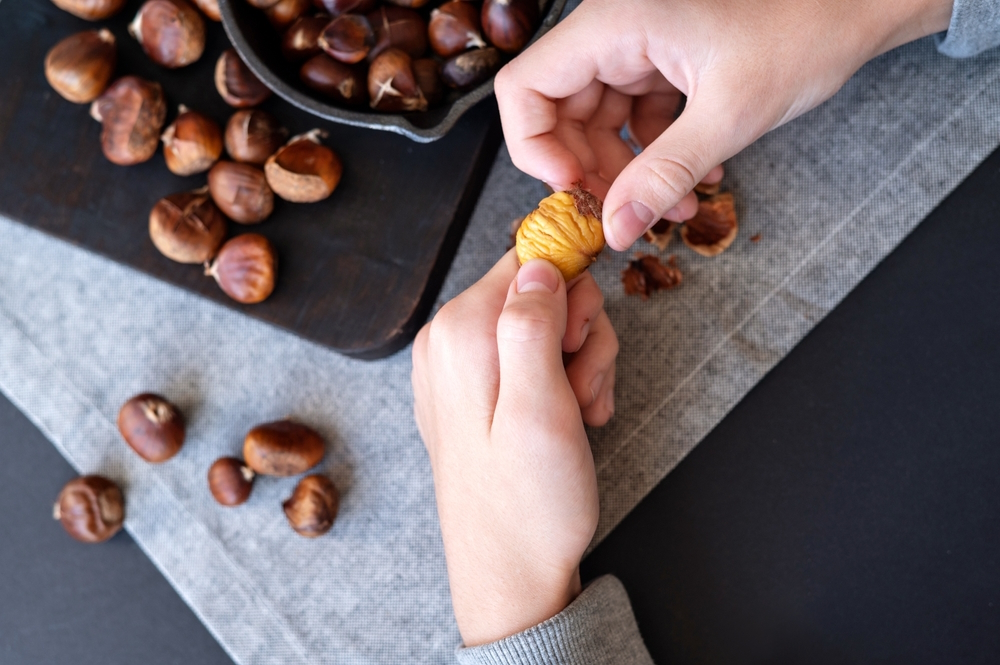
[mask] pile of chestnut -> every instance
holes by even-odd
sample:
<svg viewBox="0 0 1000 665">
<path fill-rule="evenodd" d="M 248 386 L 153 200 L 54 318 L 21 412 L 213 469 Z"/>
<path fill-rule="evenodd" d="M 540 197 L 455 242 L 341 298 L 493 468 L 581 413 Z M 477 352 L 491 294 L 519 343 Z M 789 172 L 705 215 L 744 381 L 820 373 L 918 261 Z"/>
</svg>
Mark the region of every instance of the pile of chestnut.
<svg viewBox="0 0 1000 665">
<path fill-rule="evenodd" d="M 335 103 L 347 106 L 370 106 L 373 110 L 396 113 L 426 110 L 445 101 L 447 89 L 465 91 L 487 80 L 497 72 L 506 57 L 517 54 L 527 45 L 542 20 L 538 0 L 450 0 L 426 12 L 430 0 L 387 0 L 380 6 L 379 0 L 246 0 L 249 4 L 263 10 L 280 35 L 283 56 L 298 66 L 301 82 Z"/>
<path fill-rule="evenodd" d="M 244 461 L 234 457 L 223 457 L 216 460 L 208 470 L 209 492 L 223 506 L 236 506 L 248 501 L 256 475 L 284 477 L 302 474 L 316 466 L 325 455 L 325 443 L 319 434 L 307 426 L 287 419 L 255 426 L 245 436 L 243 450 Z M 110 480 L 100 475 L 86 475 L 68 482 L 59 494 L 53 513 L 68 533 L 81 542 L 94 543 L 110 539 L 122 526 L 125 514 L 123 492 Z M 143 393 L 128 400 L 119 411 L 117 426 L 124 440 L 145 461 L 156 464 L 167 461 L 179 452 L 185 440 L 185 421 L 179 409 L 163 397 L 150 393 Z M 329 478 L 320 474 L 311 474 L 302 478 L 282 506 L 291 528 L 304 537 L 313 538 L 325 534 L 332 527 L 339 508 L 339 491 Z"/>
<path fill-rule="evenodd" d="M 185 177 L 208 171 L 206 188 L 169 195 L 155 204 L 148 220 L 152 242 L 165 257 L 181 263 L 202 264 L 229 297 L 246 304 L 262 302 L 275 287 L 277 260 L 273 245 L 262 235 L 250 232 L 226 241 L 228 219 L 246 225 L 263 222 L 273 212 L 275 196 L 301 204 L 326 199 L 338 185 L 344 168 L 337 154 L 320 141 L 326 135 L 319 129 L 288 139 L 288 133 L 272 115 L 255 108 L 272 94 L 230 48 L 217 61 L 213 78 L 220 96 L 237 111 L 229 118 L 224 132 L 212 118 L 180 104 L 176 118 L 165 130 L 167 104 L 161 84 L 130 75 L 113 80 L 117 59 L 116 37 L 107 28 L 76 33 L 55 44 L 45 58 L 45 74 L 52 87 L 69 102 L 90 105 L 91 116 L 102 124 L 101 145 L 105 157 L 115 164 L 129 166 L 151 160 L 162 140 L 165 164 L 172 173 Z M 165 68 L 182 68 L 200 59 L 205 47 L 205 25 L 201 12 L 185 0 L 145 0 L 128 29 L 151 59 Z M 88 21 L 106 18 L 120 10 L 124 0 L 52 0 L 58 6 Z M 216 0 L 197 0 L 198 7 L 211 19 L 220 20 Z M 222 159 L 224 148 L 230 159 Z"/>
</svg>

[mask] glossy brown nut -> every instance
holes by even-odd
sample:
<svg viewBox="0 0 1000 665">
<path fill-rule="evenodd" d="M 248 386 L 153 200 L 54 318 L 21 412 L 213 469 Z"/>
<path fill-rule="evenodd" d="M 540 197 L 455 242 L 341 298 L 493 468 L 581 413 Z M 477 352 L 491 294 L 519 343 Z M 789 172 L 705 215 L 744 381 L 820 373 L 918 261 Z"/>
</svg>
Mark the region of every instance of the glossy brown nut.
<svg viewBox="0 0 1000 665">
<path fill-rule="evenodd" d="M 297 19 L 284 33 L 282 39 L 282 53 L 289 62 L 300 62 L 312 57 L 321 52 L 318 43 L 319 35 L 330 22 L 330 16 L 304 16 Z"/>
<path fill-rule="evenodd" d="M 47 81 L 62 97 L 73 103 L 90 103 L 105 91 L 113 75 L 117 58 L 115 38 L 110 31 L 103 29 L 78 33 L 66 37 L 50 49 L 45 59 L 45 73 Z"/>
<path fill-rule="evenodd" d="M 76 540 L 86 543 L 99 543 L 110 539 L 121 529 L 124 519 L 124 500 L 121 490 L 111 481 L 99 475 L 85 475 L 72 480 L 63 487 L 53 508 L 53 517 L 61 522 L 64 529 Z"/>
<path fill-rule="evenodd" d="M 235 108 L 246 108 L 257 106 L 271 96 L 271 91 L 253 73 L 239 57 L 234 49 L 228 49 L 222 53 L 216 64 L 214 79 L 218 91 L 226 103 Z"/>
<path fill-rule="evenodd" d="M 328 532 L 333 525 L 339 509 L 339 492 L 331 480 L 319 474 L 304 477 L 295 488 L 291 497 L 282 504 L 287 519 L 293 530 L 303 537 L 312 538 L 318 537 Z"/>
<path fill-rule="evenodd" d="M 57 7 L 84 20 L 95 21 L 106 19 L 112 16 L 122 9 L 126 0 L 52 0 Z"/>
<path fill-rule="evenodd" d="M 393 112 L 410 111 L 425 111 L 429 105 L 417 83 L 410 56 L 404 52 L 397 49 L 389 49 L 378 56 L 370 65 L 368 77 L 368 88 L 371 108 L 381 111 Z"/>
<path fill-rule="evenodd" d="M 109 161 L 121 165 L 132 165 L 147 161 L 155 152 L 166 115 L 166 104 L 162 88 L 159 83 L 150 82 L 133 76 L 126 76 L 117 80 L 99 97 L 91 104 L 90 113 L 92 117 L 102 123 L 101 141 L 103 153 Z"/>
<path fill-rule="evenodd" d="M 303 16 L 312 9 L 312 4 L 311 0 L 279 0 L 279 2 L 265 10 L 265 14 L 272 26 L 280 32 L 282 32 L 291 25 L 299 18 Z"/>
<path fill-rule="evenodd" d="M 294 138 L 286 145 L 269 158 L 264 168 L 268 182 L 274 192 L 284 200 L 301 203 L 317 202 L 330 196 L 339 183 L 343 168 L 339 157 L 329 148 L 320 143 L 320 137 L 325 137 L 326 133 L 316 129 L 308 133 Z"/>
<path fill-rule="evenodd" d="M 491 47 L 466 52 L 447 61 L 442 68 L 442 78 L 446 85 L 455 89 L 464 90 L 471 88 L 487 80 L 498 71 L 502 63 L 499 51 Z"/>
<path fill-rule="evenodd" d="M 150 463 L 160 463 L 169 459 L 179 452 L 185 439 L 185 424 L 183 416 L 177 408 L 162 396 L 150 393 L 143 393 L 130 398 L 120 409 L 117 422 L 118 429 L 128 445 L 141 457 Z"/>
<path fill-rule="evenodd" d="M 247 433 L 244 443 L 244 458 L 248 466 L 259 474 L 273 476 L 291 476 L 305 472 L 317 465 L 322 459 L 325 453 L 325 444 L 321 436 L 314 430 L 302 424 L 286 419 L 256 426 Z"/>
<path fill-rule="evenodd" d="M 540 24 L 539 3 L 535 0 L 484 0 L 481 16 L 481 21 L 486 37 L 491 44 L 507 54 L 515 54 L 521 51 L 531 39 Z"/>
<path fill-rule="evenodd" d="M 163 144 L 165 161 L 169 170 L 176 175 L 187 176 L 207 171 L 222 154 L 223 144 L 221 131 L 217 123 L 209 117 L 181 105 L 176 119 L 164 132 L 161 138 Z"/>
<path fill-rule="evenodd" d="M 254 304 L 265 300 L 273 291 L 276 279 L 277 259 L 273 246 L 266 238 L 258 234 L 248 233 L 233 238 L 225 243 L 219 251 L 214 261 L 206 267 L 205 274 L 213 277 L 224 292 L 233 299 L 244 304 Z"/>
<path fill-rule="evenodd" d="M 367 101 L 367 89 L 363 73 L 357 68 L 335 60 L 324 53 L 320 53 L 306 61 L 300 69 L 300 80 L 310 88 L 330 98 L 346 105 L 355 106 L 364 105 Z"/>
<path fill-rule="evenodd" d="M 480 11 L 478 6 L 465 0 L 453 0 L 443 4 L 432 11 L 428 25 L 428 32 L 430 44 L 435 53 L 444 58 L 449 58 L 473 48 L 482 48 L 487 45 L 482 36 L 480 22 Z"/>
<path fill-rule="evenodd" d="M 208 472 L 208 483 L 210 491 L 218 503 L 225 506 L 236 506 L 244 503 L 250 496 L 255 476 L 254 472 L 239 459 L 231 457 L 223 457 L 218 459 L 213 463 Z"/>
<path fill-rule="evenodd" d="M 419 13 L 410 9 L 390 5 L 384 6 L 367 15 L 375 36 L 375 44 L 368 55 L 368 60 L 372 61 L 383 52 L 391 48 L 401 49 L 413 58 L 422 57 L 427 50 L 427 24 Z"/>
<path fill-rule="evenodd" d="M 193 0 L 195 5 L 200 9 L 205 16 L 211 20 L 217 22 L 221 22 L 221 14 L 218 2 L 218 0 Z"/>
<path fill-rule="evenodd" d="M 158 64 L 168 68 L 179 68 L 196 62 L 202 55 L 205 45 L 205 23 L 199 11 L 185 0 L 147 0 L 140 8 L 129 28 L 130 34 L 139 42 L 147 56 Z"/>
<path fill-rule="evenodd" d="M 330 22 L 320 35 L 318 39 L 318 46 L 331 57 L 339 61 L 349 64 L 357 63 L 365 59 L 375 42 L 375 37 L 369 21 L 363 16 L 352 14 L 344 14 Z"/>
<path fill-rule="evenodd" d="M 261 169 L 253 165 L 222 160 L 216 163 L 209 172 L 208 177 L 209 190 L 215 203 L 227 217 L 238 223 L 245 224 L 255 224 L 263 221 L 272 213 L 274 205 L 273 194 Z"/>
<path fill-rule="evenodd" d="M 432 58 L 423 58 L 413 61 L 413 69 L 417 84 L 428 103 L 432 107 L 441 103 L 445 96 L 445 90 L 441 75 L 441 65 Z"/>
<path fill-rule="evenodd" d="M 321 11 L 325 12 L 335 17 L 345 13 L 350 13 L 365 14 L 375 9 L 379 0 L 313 0 L 314 6 Z"/>
<path fill-rule="evenodd" d="M 235 161 L 262 166 L 272 154 L 286 142 L 288 132 L 273 115 L 257 109 L 239 110 L 231 116 L 227 124 L 224 138 L 226 150 Z"/>
<path fill-rule="evenodd" d="M 212 259 L 226 236 L 226 220 L 212 201 L 206 189 L 197 191 L 172 194 L 159 200 L 152 209 L 149 219 L 149 232 L 153 243 L 162 254 L 173 261 L 190 264 L 201 264 Z"/>
<path fill-rule="evenodd" d="M 430 0 L 384 0 L 390 4 L 406 8 L 416 9 L 427 5 Z"/>
</svg>

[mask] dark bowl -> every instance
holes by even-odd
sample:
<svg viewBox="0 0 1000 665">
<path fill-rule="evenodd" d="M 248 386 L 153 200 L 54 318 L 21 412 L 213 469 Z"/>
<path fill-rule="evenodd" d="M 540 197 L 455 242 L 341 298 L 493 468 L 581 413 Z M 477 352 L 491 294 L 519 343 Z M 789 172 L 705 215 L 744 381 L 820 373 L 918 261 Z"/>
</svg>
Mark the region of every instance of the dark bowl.
<svg viewBox="0 0 1000 665">
<path fill-rule="evenodd" d="M 468 91 L 460 93 L 452 91 L 442 105 L 419 113 L 395 114 L 355 110 L 335 105 L 323 99 L 299 81 L 297 67 L 287 62 L 281 54 L 280 38 L 261 10 L 256 9 L 243 0 L 220 0 L 219 4 L 224 28 L 236 51 L 253 72 L 277 95 L 299 108 L 332 122 L 401 134 L 417 142 L 425 143 L 439 139 L 446 134 L 466 111 L 493 92 L 493 78 Z M 543 8 L 547 6 L 541 25 L 533 38 L 532 43 L 556 24 L 567 0 L 542 0 Z"/>
</svg>

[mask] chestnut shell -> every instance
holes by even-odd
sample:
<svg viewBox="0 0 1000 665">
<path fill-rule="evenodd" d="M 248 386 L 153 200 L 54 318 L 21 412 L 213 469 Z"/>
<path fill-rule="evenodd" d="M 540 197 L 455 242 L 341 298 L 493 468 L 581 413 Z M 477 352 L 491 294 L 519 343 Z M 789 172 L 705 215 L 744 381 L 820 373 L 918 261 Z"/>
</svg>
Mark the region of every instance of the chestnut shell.
<svg viewBox="0 0 1000 665">
<path fill-rule="evenodd" d="M 226 221 L 206 191 L 173 193 L 159 200 L 154 206 L 149 217 L 149 231 L 152 242 L 163 255 L 174 261 L 190 264 L 201 264 L 212 259 L 221 245 L 226 235 Z"/>
<path fill-rule="evenodd" d="M 84 31 L 68 36 L 51 48 L 45 58 L 45 73 L 47 81 L 62 97 L 73 103 L 89 103 L 101 95 L 106 89 L 113 75 L 117 59 L 117 51 L 115 39 L 110 31 L 104 29 Z"/>
<path fill-rule="evenodd" d="M 212 167 L 208 174 L 209 190 L 214 201 L 227 217 L 238 223 L 245 224 L 254 224 L 264 221 L 272 213 L 274 205 L 273 193 L 262 170 L 254 165 L 221 160 Z"/>
<path fill-rule="evenodd" d="M 321 15 L 319 16 L 304 16 L 297 19 L 284 33 L 282 39 L 282 55 L 291 62 L 299 62 L 312 57 L 321 51 L 318 42 L 319 36 L 330 22 L 330 17 Z"/>
<path fill-rule="evenodd" d="M 452 58 L 444 64 L 441 74 L 443 81 L 450 87 L 462 90 L 469 89 L 488 79 L 498 71 L 502 63 L 501 56 L 498 49 L 491 47 L 466 52 Z"/>
<path fill-rule="evenodd" d="M 357 106 L 367 103 L 367 87 L 363 71 L 334 59 L 324 53 L 319 53 L 303 63 L 300 69 L 300 80 L 308 87 L 332 99 L 347 105 Z"/>
<path fill-rule="evenodd" d="M 224 140 L 226 149 L 231 158 L 235 161 L 262 166 L 272 154 L 286 142 L 288 132 L 273 115 L 258 109 L 239 110 L 232 115 L 227 123 Z"/>
<path fill-rule="evenodd" d="M 535 0 L 484 0 L 482 8 L 481 19 L 483 30 L 490 44 L 508 54 L 516 54 L 525 47 L 539 26 L 540 20 L 539 3 Z"/>
<path fill-rule="evenodd" d="M 307 203 L 323 200 L 332 194 L 340 180 L 343 169 L 341 161 L 334 151 L 319 143 L 319 132 L 315 130 L 308 134 L 295 138 L 269 158 L 265 166 L 265 174 L 269 184 L 277 195 L 290 202 Z"/>
<path fill-rule="evenodd" d="M 325 453 L 325 444 L 319 433 L 305 425 L 287 419 L 258 425 L 247 433 L 244 442 L 244 458 L 248 466 L 259 474 L 274 476 L 290 476 L 305 472 L 317 465 L 322 459 Z"/>
<path fill-rule="evenodd" d="M 169 68 L 180 68 L 196 62 L 201 56 L 205 47 L 205 23 L 200 12 L 185 0 L 146 0 L 137 13 L 129 29 L 130 34 L 139 42 L 147 56 L 159 65 Z"/>
<path fill-rule="evenodd" d="M 235 49 L 228 49 L 221 54 L 217 62 L 214 77 L 217 90 L 227 104 L 236 108 L 247 108 L 259 105 L 271 96 L 272 92 L 253 73 L 240 58 Z"/>
<path fill-rule="evenodd" d="M 417 83 L 410 56 L 399 49 L 389 49 L 378 56 L 370 65 L 368 77 L 368 89 L 371 107 L 376 110 L 392 112 L 415 111 L 427 110 L 427 102 Z"/>
<path fill-rule="evenodd" d="M 281 505 L 292 529 L 302 536 L 308 538 L 318 537 L 328 532 L 332 527 L 339 509 L 340 495 L 334 483 L 326 476 L 315 474 L 303 478 L 298 484 L 289 498 Z"/>
<path fill-rule="evenodd" d="M 375 36 L 372 27 L 367 18 L 353 14 L 344 14 L 331 21 L 320 34 L 317 43 L 320 48 L 331 57 L 347 64 L 354 64 L 364 60 L 375 44 Z"/>
<path fill-rule="evenodd" d="M 149 160 L 156 151 L 161 131 L 166 115 L 166 103 L 160 83 L 150 82 L 134 76 L 126 76 L 117 80 L 99 97 L 91 104 L 91 115 L 102 123 L 101 143 L 104 154 L 111 162 L 121 165 L 133 165 Z"/>
<path fill-rule="evenodd" d="M 185 437 L 185 424 L 183 416 L 177 407 L 161 396 L 150 393 L 143 393 L 130 398 L 121 408 L 118 415 L 117 424 L 119 431 L 129 446 L 146 461 L 153 463 L 161 463 L 176 455 L 182 447 Z"/>
<path fill-rule="evenodd" d="M 124 519 L 124 499 L 120 488 L 110 480 L 98 475 L 85 475 L 72 480 L 63 487 L 53 508 L 53 516 L 74 539 L 86 543 L 95 543 L 107 541 L 121 529 Z"/>
<path fill-rule="evenodd" d="M 235 237 L 226 242 L 219 251 L 214 261 L 206 267 L 206 275 L 213 276 L 221 289 L 232 299 L 245 304 L 254 304 L 265 300 L 273 291 L 276 279 L 277 259 L 273 246 L 265 237 L 254 233 L 247 233 Z"/>
<path fill-rule="evenodd" d="M 232 457 L 223 457 L 216 460 L 209 469 L 207 478 L 210 492 L 218 503 L 225 506 L 236 506 L 245 502 L 250 496 L 255 476 L 254 472 L 239 459 Z"/>
<path fill-rule="evenodd" d="M 482 48 L 486 46 L 482 36 L 480 21 L 480 11 L 477 5 L 465 0 L 450 0 L 432 11 L 428 25 L 428 32 L 430 44 L 435 53 L 444 58 L 449 58 L 472 48 Z"/>
<path fill-rule="evenodd" d="M 392 48 L 402 50 L 413 58 L 418 58 L 424 55 L 427 50 L 428 39 L 427 32 L 427 24 L 421 15 L 412 9 L 390 5 L 386 5 L 366 15 L 374 33 L 375 43 L 368 54 L 368 60 L 372 61 L 385 51 Z"/>
<path fill-rule="evenodd" d="M 221 156 L 223 148 L 222 133 L 217 123 L 208 116 L 181 106 L 178 116 L 162 135 L 165 162 L 169 170 L 176 175 L 187 176 L 207 171 Z"/>
</svg>

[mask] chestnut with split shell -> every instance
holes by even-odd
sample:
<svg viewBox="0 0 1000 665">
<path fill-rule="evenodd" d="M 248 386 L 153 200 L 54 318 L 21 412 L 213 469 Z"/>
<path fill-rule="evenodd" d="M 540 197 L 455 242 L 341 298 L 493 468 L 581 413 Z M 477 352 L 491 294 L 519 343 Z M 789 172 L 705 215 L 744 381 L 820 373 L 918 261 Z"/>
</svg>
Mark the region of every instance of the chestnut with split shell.
<svg viewBox="0 0 1000 665">
<path fill-rule="evenodd" d="M 257 109 L 239 110 L 232 115 L 227 123 L 224 140 L 227 152 L 235 161 L 262 166 L 272 154 L 284 144 L 287 138 L 288 132 L 272 114 Z"/>
<path fill-rule="evenodd" d="M 134 76 L 126 76 L 117 80 L 99 97 L 90 106 L 90 115 L 102 124 L 101 143 L 104 155 L 113 163 L 126 166 L 141 163 L 152 157 L 159 142 L 160 132 L 166 117 L 166 104 L 162 88 L 159 83 L 150 82 Z"/>
<path fill-rule="evenodd" d="M 391 48 L 402 50 L 413 58 L 423 57 L 427 49 L 428 33 L 427 24 L 419 13 L 411 9 L 388 5 L 366 15 L 374 31 L 375 43 L 368 55 L 368 60 L 372 61 L 383 52 Z"/>
<path fill-rule="evenodd" d="M 353 14 L 344 14 L 330 22 L 319 35 L 318 46 L 326 53 L 336 60 L 349 64 L 357 63 L 365 59 L 375 43 L 375 37 L 372 27 L 367 18 Z"/>
<path fill-rule="evenodd" d="M 322 459 L 325 453 L 325 444 L 319 433 L 305 425 L 286 419 L 258 425 L 248 432 L 244 441 L 244 458 L 248 466 L 259 474 L 273 476 L 291 476 L 305 472 L 317 465 Z"/>
<path fill-rule="evenodd" d="M 69 481 L 62 489 L 53 508 L 53 516 L 74 539 L 86 543 L 97 543 L 109 540 L 121 529 L 124 519 L 124 499 L 120 489 L 113 481 L 98 475 L 85 475 Z"/>
<path fill-rule="evenodd" d="M 605 245 L 601 217 L 602 202 L 579 186 L 569 192 L 557 192 L 542 200 L 537 208 L 523 219 L 516 235 L 516 252 L 521 266 L 532 259 L 541 258 L 547 260 L 558 268 L 567 282 L 579 275 L 595 261 Z"/>
<path fill-rule="evenodd" d="M 227 104 L 236 108 L 247 108 L 259 105 L 271 96 L 272 92 L 253 73 L 240 58 L 234 49 L 228 49 L 222 53 L 216 64 L 214 78 L 217 90 Z"/>
<path fill-rule="evenodd" d="M 208 175 L 208 187 L 213 200 L 226 216 L 239 224 L 254 224 L 264 221 L 272 213 L 274 205 L 273 193 L 262 170 L 254 165 L 220 160 L 212 167 Z"/>
<path fill-rule="evenodd" d="M 476 5 L 464 0 L 450 0 L 432 11 L 428 27 L 429 41 L 435 53 L 445 59 L 474 48 L 483 48 L 487 46 L 481 34 L 480 11 Z"/>
<path fill-rule="evenodd" d="M 169 68 L 177 68 L 186 66 L 195 62 L 201 57 L 205 46 L 205 25 L 201 13 L 185 0 L 147 0 L 140 8 L 129 28 L 129 33 L 139 42 L 147 56 L 159 65 Z"/>
<path fill-rule="evenodd" d="M 143 393 L 130 398 L 121 408 L 118 415 L 117 424 L 119 431 L 126 442 L 135 452 L 148 462 L 159 463 L 166 461 L 178 453 L 184 443 L 185 435 L 185 424 L 183 416 L 177 408 L 162 396 L 150 393 Z"/>
<path fill-rule="evenodd" d="M 382 111 L 398 112 L 403 111 L 425 111 L 429 105 L 417 83 L 410 56 L 399 49 L 389 49 L 381 54 L 371 63 L 368 75 L 368 87 L 371 108 Z"/>
<path fill-rule="evenodd" d="M 251 304 L 262 302 L 272 293 L 275 285 L 277 265 L 276 253 L 270 242 L 263 236 L 253 233 L 247 233 L 232 238 L 224 244 L 211 264 L 206 264 L 205 274 L 214 278 L 221 289 L 230 297 L 240 303 Z"/>
<path fill-rule="evenodd" d="M 177 118 L 164 132 L 161 138 L 163 144 L 165 161 L 169 170 L 176 175 L 187 176 L 207 171 L 222 154 L 223 144 L 221 131 L 217 123 L 209 117 L 180 105 Z"/>
<path fill-rule="evenodd" d="M 106 89 L 113 75 L 117 58 L 116 42 L 112 33 L 106 29 L 80 32 L 66 37 L 50 49 L 46 56 L 44 67 L 47 81 L 63 98 L 74 103 L 89 103 L 101 95 Z"/>
<path fill-rule="evenodd" d="M 330 196 L 339 183 L 343 170 L 341 161 L 333 151 L 320 143 L 320 137 L 326 137 L 326 133 L 317 128 L 308 133 L 292 138 L 287 145 L 280 149 L 267 160 L 264 169 L 268 183 L 276 194 L 287 201 L 305 203 L 320 201 Z"/>
<path fill-rule="evenodd" d="M 484 0 L 481 13 L 481 22 L 486 36 L 491 45 L 508 54 L 516 54 L 526 46 L 537 29 L 540 21 L 539 3 L 535 0 Z"/>
<path fill-rule="evenodd" d="M 52 0 L 55 6 L 79 18 L 90 21 L 97 21 L 109 18 L 120 11 L 125 4 L 125 0 Z"/>
<path fill-rule="evenodd" d="M 239 459 L 232 457 L 223 457 L 216 460 L 211 466 L 208 472 L 208 484 L 211 493 L 218 503 L 225 506 L 236 506 L 244 503 L 250 497 L 254 479 L 256 474 Z"/>
<path fill-rule="evenodd" d="M 293 530 L 300 535 L 307 538 L 315 538 L 327 533 L 332 527 L 339 509 L 339 492 L 333 482 L 327 477 L 317 474 L 304 477 L 295 488 L 292 495 L 282 505 L 287 519 Z"/>
<path fill-rule="evenodd" d="M 172 194 L 159 200 L 152 209 L 149 218 L 149 234 L 156 248 L 169 259 L 185 264 L 201 264 L 212 259 L 226 236 L 226 220 L 211 199 L 206 188 L 194 191 Z"/>
</svg>

